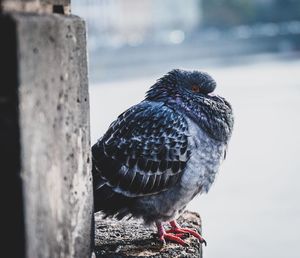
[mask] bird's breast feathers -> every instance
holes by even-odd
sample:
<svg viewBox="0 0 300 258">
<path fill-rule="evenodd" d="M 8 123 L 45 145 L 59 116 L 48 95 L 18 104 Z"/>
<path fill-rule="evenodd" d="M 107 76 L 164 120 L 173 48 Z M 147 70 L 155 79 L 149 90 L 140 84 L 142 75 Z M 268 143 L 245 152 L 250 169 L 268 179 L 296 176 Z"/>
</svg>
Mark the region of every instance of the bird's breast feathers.
<svg viewBox="0 0 300 258">
<path fill-rule="evenodd" d="M 219 169 L 219 167 L 223 159 L 226 148 L 226 144 L 222 142 L 216 140 L 210 137 L 193 121 L 187 117 L 186 119 L 188 124 L 189 132 L 189 137 L 188 139 L 191 150 L 191 155 L 186 167 L 185 173 L 183 175 L 181 180 L 183 185 L 190 185 L 190 187 L 195 188 L 195 191 L 202 192 L 207 192 L 212 184 Z"/>
</svg>

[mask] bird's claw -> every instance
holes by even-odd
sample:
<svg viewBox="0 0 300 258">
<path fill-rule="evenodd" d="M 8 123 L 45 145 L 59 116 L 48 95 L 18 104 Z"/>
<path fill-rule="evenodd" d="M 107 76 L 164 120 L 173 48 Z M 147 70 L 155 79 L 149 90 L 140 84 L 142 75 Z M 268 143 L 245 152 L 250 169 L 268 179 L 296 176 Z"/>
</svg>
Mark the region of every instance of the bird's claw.
<svg viewBox="0 0 300 258">
<path fill-rule="evenodd" d="M 175 227 L 171 228 L 172 229 L 166 231 L 167 233 L 171 233 L 177 236 L 183 234 L 192 235 L 198 239 L 199 239 L 200 243 L 203 243 L 206 247 L 207 245 L 207 243 L 205 239 L 197 232 L 191 229 L 178 227 Z"/>
<path fill-rule="evenodd" d="M 168 240 L 179 244 L 183 246 L 189 246 L 189 244 L 188 244 L 178 236 L 179 235 L 168 233 L 167 232 L 165 233 L 159 238 L 161 243 L 164 245 L 166 244 L 166 240 Z M 185 234 L 179 234 L 182 236 Z"/>
<path fill-rule="evenodd" d="M 182 239 L 189 236 L 190 234 L 197 238 L 202 243 L 207 244 L 203 237 L 197 232 L 191 229 L 187 228 L 182 228 L 179 226 L 175 220 L 174 220 L 170 222 L 171 228 L 172 229 L 166 230 L 165 230 L 161 222 L 157 222 L 156 225 L 158 230 L 158 234 L 159 238 L 163 245 L 165 244 L 167 239 L 168 240 L 177 243 L 183 246 L 190 246 Z"/>
<path fill-rule="evenodd" d="M 171 228 L 170 230 L 166 230 L 166 233 L 169 233 L 174 235 L 182 239 L 185 238 L 189 237 L 190 235 L 190 233 L 186 232 L 181 232 L 173 231 Z"/>
</svg>

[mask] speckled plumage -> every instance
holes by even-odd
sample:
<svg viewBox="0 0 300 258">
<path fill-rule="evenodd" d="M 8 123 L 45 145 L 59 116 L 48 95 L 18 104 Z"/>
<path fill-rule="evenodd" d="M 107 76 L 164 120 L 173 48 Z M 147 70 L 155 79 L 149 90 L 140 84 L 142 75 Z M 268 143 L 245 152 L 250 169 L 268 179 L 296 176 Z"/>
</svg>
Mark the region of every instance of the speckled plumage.
<svg viewBox="0 0 300 258">
<path fill-rule="evenodd" d="M 176 69 L 170 72 L 159 80 L 149 90 L 144 101 L 130 108 L 119 116 L 111 125 L 103 137 L 92 147 L 95 211 L 102 211 L 108 216 L 115 216 L 120 219 L 126 216 L 142 217 L 146 223 L 169 221 L 178 215 L 192 198 L 199 193 L 208 191 L 214 180 L 220 164 L 224 157 L 233 126 L 233 118 L 231 106 L 224 98 L 211 94 L 216 87 L 216 83 L 208 74 L 197 71 L 185 71 Z"/>
</svg>

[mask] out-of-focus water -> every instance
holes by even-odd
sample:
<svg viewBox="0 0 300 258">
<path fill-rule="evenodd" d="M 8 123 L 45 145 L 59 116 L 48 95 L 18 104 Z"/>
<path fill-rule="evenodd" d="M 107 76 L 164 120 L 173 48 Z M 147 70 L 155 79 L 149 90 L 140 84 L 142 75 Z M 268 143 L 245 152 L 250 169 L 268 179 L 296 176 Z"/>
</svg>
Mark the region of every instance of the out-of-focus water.
<svg viewBox="0 0 300 258">
<path fill-rule="evenodd" d="M 211 258 L 229 257 L 234 258 L 260 257 L 285 258 L 300 258 L 299 244 L 300 238 L 300 61 L 272 61 L 255 63 L 247 65 L 204 69 L 215 78 L 218 84 L 217 93 L 225 97 L 232 103 L 235 113 L 235 125 L 226 160 L 222 165 L 221 169 L 213 186 L 207 195 L 198 196 L 189 204 L 188 208 L 200 212 L 203 222 L 203 235 L 209 244 L 204 249 L 204 258 Z M 91 86 L 90 91 L 92 144 L 106 131 L 109 125 L 122 111 L 142 100 L 145 92 L 155 81 L 161 75 L 153 75 L 153 78 L 108 83 Z"/>
</svg>

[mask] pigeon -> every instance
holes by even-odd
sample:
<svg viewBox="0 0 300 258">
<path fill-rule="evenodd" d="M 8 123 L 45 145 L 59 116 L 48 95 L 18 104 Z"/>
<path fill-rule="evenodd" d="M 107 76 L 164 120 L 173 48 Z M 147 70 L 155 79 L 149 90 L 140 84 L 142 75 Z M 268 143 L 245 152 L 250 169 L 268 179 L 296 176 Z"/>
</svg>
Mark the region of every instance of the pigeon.
<svg viewBox="0 0 300 258">
<path fill-rule="evenodd" d="M 208 73 L 196 70 L 173 69 L 155 82 L 147 92 L 144 100 L 125 111 L 110 125 L 107 131 L 92 147 L 92 168 L 94 192 L 94 204 L 95 212 L 102 211 L 105 217 L 114 217 L 119 220 L 132 217 L 142 219 L 146 225 L 156 225 L 159 239 L 163 244 L 167 240 L 185 246 L 184 236 L 191 235 L 197 238 L 206 245 L 204 238 L 195 230 L 183 228 L 176 222 L 176 218 L 183 212 L 187 204 L 198 194 L 207 193 L 215 179 L 221 163 L 225 158 L 228 145 L 233 130 L 234 118 L 231 105 L 226 99 L 213 93 L 216 87 L 216 82 Z M 167 230 L 164 226 L 168 223 L 171 228 Z"/>
</svg>

